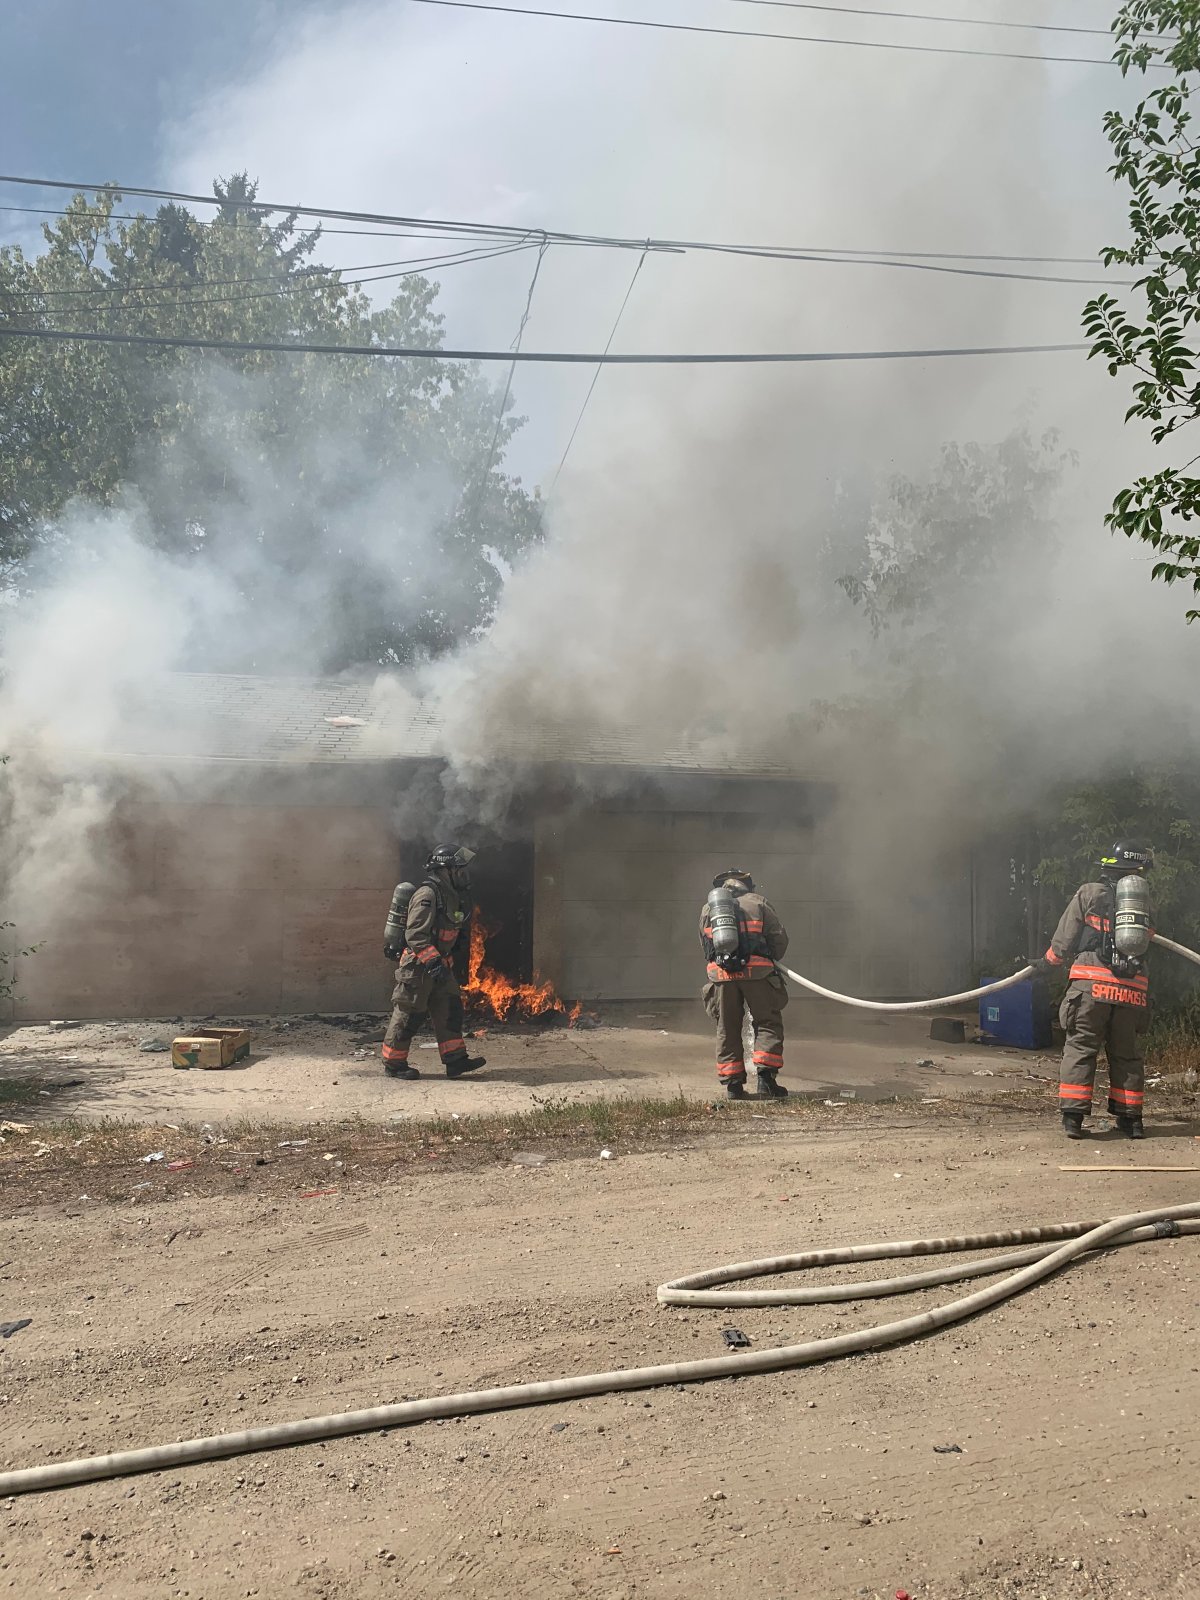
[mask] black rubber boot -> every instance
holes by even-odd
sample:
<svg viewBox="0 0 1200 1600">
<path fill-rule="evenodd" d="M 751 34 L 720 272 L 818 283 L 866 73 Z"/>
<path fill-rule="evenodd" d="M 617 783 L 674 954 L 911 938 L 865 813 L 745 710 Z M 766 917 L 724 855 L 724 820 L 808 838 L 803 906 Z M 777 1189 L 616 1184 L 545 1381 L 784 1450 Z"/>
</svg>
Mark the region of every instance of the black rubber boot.
<svg viewBox="0 0 1200 1600">
<path fill-rule="evenodd" d="M 385 1064 L 384 1069 L 385 1075 L 393 1079 L 409 1081 L 419 1079 L 421 1075 L 417 1069 L 408 1065 L 394 1064 Z"/>
<path fill-rule="evenodd" d="M 1143 1139 L 1145 1136 L 1142 1118 L 1132 1116 L 1117 1114 L 1114 1119 L 1118 1132 L 1125 1137 L 1132 1139 Z"/>
<path fill-rule="evenodd" d="M 444 1063 L 447 1078 L 457 1078 L 477 1070 L 486 1065 L 486 1058 L 481 1056 L 472 1057 L 465 1055 L 449 1059 Z"/>
<path fill-rule="evenodd" d="M 742 1100 L 746 1098 L 745 1077 L 733 1077 L 725 1080 L 726 1097 L 730 1100 Z"/>
<path fill-rule="evenodd" d="M 777 1069 L 759 1069 L 757 1075 L 757 1097 L 767 1099 L 782 1099 L 788 1097 L 788 1090 L 777 1082 Z"/>
<path fill-rule="evenodd" d="M 1063 1131 L 1069 1139 L 1081 1139 L 1085 1137 L 1083 1127 L 1083 1114 L 1078 1112 L 1063 1112 L 1062 1121 Z"/>
</svg>

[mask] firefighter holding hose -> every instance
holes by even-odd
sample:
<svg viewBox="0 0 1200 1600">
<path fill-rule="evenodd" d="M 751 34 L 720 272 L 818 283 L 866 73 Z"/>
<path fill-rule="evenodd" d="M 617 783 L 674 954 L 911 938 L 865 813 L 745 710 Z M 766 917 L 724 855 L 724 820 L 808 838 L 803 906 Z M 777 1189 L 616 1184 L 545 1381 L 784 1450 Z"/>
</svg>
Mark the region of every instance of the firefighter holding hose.
<svg viewBox="0 0 1200 1600">
<path fill-rule="evenodd" d="M 1066 1035 L 1060 1075 L 1059 1102 L 1064 1132 L 1070 1139 L 1084 1138 L 1083 1119 L 1090 1114 L 1099 1050 L 1105 1050 L 1109 1074 L 1108 1108 L 1121 1135 L 1143 1139 L 1144 1065 L 1139 1037 L 1149 1021 L 1146 957 L 1153 934 L 1151 902 L 1146 875 L 1153 865 L 1152 849 L 1122 840 L 1102 859 L 1100 879 L 1083 884 L 1065 909 L 1046 954 L 1031 962 L 1042 975 L 1068 968 L 1068 987 L 1059 1013 Z"/>
<path fill-rule="evenodd" d="M 773 907 L 756 889 L 750 873 L 735 868 L 718 874 L 701 913 L 699 931 L 709 978 L 702 992 L 705 1007 L 717 1027 L 717 1072 L 730 1099 L 745 1099 L 746 1072 L 742 1032 L 745 1012 L 749 1012 L 754 1036 L 753 1054 L 759 1098 L 783 1099 L 788 1091 L 777 1082 L 783 1062 L 784 1033 L 782 1011 L 789 998 L 784 980 L 775 967 L 788 948 L 788 935 Z"/>
<path fill-rule="evenodd" d="M 464 1008 L 452 958 L 467 937 L 471 907 L 469 866 L 476 853 L 465 847 L 439 846 L 426 861 L 426 877 L 419 887 L 404 882 L 396 887 L 385 928 L 384 956 L 398 963 L 390 1017 L 382 1047 L 384 1073 L 393 1079 L 416 1080 L 421 1073 L 409 1063 L 410 1042 L 427 1019 L 432 1023 L 447 1078 L 457 1078 L 485 1066 L 485 1057 L 469 1057 L 464 1039 Z"/>
</svg>

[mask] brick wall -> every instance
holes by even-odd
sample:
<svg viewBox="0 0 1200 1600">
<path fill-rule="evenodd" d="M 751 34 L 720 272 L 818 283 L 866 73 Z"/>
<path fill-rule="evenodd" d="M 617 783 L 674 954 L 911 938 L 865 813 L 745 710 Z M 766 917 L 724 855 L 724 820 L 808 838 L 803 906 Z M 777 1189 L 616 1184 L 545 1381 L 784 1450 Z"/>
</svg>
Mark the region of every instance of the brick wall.
<svg viewBox="0 0 1200 1600">
<path fill-rule="evenodd" d="M 22 943 L 39 942 L 39 953 L 19 964 L 17 1019 L 267 1013 L 386 1008 L 391 977 L 380 951 L 383 924 L 397 872 L 398 852 L 390 806 L 340 803 L 292 805 L 249 800 L 192 804 L 136 801 L 124 805 L 105 839 L 97 842 L 95 870 L 70 903 L 26 908 L 16 929 Z"/>
</svg>

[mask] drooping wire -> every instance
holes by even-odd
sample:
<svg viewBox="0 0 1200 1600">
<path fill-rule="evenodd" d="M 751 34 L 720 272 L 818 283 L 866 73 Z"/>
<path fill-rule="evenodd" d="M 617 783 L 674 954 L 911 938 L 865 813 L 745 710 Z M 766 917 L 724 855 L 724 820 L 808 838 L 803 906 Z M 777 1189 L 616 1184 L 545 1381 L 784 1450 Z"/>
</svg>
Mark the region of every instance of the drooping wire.
<svg viewBox="0 0 1200 1600">
<path fill-rule="evenodd" d="M 638 260 L 613 324 L 600 361 L 596 367 L 570 435 L 547 491 L 547 501 L 551 498 L 576 437 L 603 367 L 603 360 L 607 357 L 647 255 L 645 249 Z"/>
<path fill-rule="evenodd" d="M 468 520 L 473 521 L 480 509 L 490 473 L 496 457 L 506 409 L 511 393 L 517 362 L 520 357 L 522 341 L 529 319 L 542 264 L 550 243 L 544 236 L 540 243 L 521 318 L 511 347 L 512 358 L 497 413 L 491 441 L 470 510 Z"/>
</svg>

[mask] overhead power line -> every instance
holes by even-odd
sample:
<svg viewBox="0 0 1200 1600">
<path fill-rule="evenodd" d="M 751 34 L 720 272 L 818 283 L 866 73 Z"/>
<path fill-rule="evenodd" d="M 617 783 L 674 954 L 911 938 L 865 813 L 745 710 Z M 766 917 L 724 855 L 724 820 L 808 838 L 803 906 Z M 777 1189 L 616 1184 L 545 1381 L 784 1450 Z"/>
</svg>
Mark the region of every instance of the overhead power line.
<svg viewBox="0 0 1200 1600">
<path fill-rule="evenodd" d="M 733 3 L 763 5 L 781 9 L 864 16 L 878 18 L 917 21 L 992 28 L 1003 28 L 1027 31 L 1063 33 L 1112 37 L 1112 30 L 1108 28 L 1034 22 L 1023 22 L 1004 19 L 955 16 L 880 9 L 829 3 L 820 3 L 816 0 L 733 0 Z"/>
<path fill-rule="evenodd" d="M 589 405 L 603 367 L 602 363 L 597 365 L 563 452 L 547 491 L 547 499 L 552 497 L 559 477 L 565 465 Z M 638 259 L 624 297 L 619 307 L 603 352 L 604 358 L 608 355 L 636 283 L 646 259 L 646 251 Z"/>
<path fill-rule="evenodd" d="M 893 257 L 898 259 L 975 260 L 1039 264 L 1096 265 L 1098 253 L 1089 256 L 1025 255 L 988 252 L 920 251 L 820 246 L 789 247 L 727 244 L 705 241 L 670 241 L 676 251 L 688 249 L 779 256 L 785 259 L 791 254 L 799 256 L 828 255 Z M 543 236 L 558 244 L 586 244 L 644 250 L 646 240 L 623 239 L 497 224 L 444 222 L 420 224 L 444 237 L 475 237 L 475 230 L 486 236 L 528 237 L 535 242 Z M 383 226 L 367 230 L 335 228 L 322 223 L 321 233 L 373 238 L 427 238 L 426 231 L 390 230 Z M 38 208 L 0 205 L 0 211 L 61 217 L 71 214 L 64 208 Z M 210 205 L 221 204 L 216 198 L 178 194 L 175 198 Z M 153 217 L 115 212 L 111 215 L 119 220 L 156 222 Z M 133 186 L 111 186 L 122 194 L 139 195 L 154 193 Z M 0 181 L 47 185 L 49 180 L 7 178 Z M 307 213 L 321 218 L 333 213 L 309 207 Z M 97 186 L 62 183 L 58 187 L 88 189 Z M 650 240 L 651 248 L 666 248 L 667 241 Z M 293 209 L 289 207 L 264 205 L 261 209 L 273 211 Z M 416 219 L 395 218 L 396 223 L 416 223 Z"/>
<path fill-rule="evenodd" d="M 914 53 L 1089 65 L 1112 67 L 1117 64 L 1110 58 L 1093 58 L 977 48 L 805 35 L 744 29 L 725 28 L 707 25 L 550 10 L 511 5 L 498 5 L 486 0 L 408 0 L 408 3 L 518 16 L 548 18 L 701 35 L 840 46 Z"/>
<path fill-rule="evenodd" d="M 143 292 L 188 291 L 189 299 L 179 304 L 216 304 L 219 300 L 191 300 L 190 291 L 230 287 L 244 287 L 262 284 L 277 286 L 277 292 L 301 292 L 310 288 L 334 288 L 384 278 L 405 276 L 493 258 L 536 246 L 536 238 L 526 244 L 521 242 L 489 249 L 476 248 L 467 251 L 356 265 L 330 266 L 315 264 L 284 274 L 265 274 L 228 278 L 200 278 L 177 282 L 147 281 L 126 283 L 114 280 L 80 285 L 73 288 L 0 290 L 0 299 L 59 299 L 65 297 L 112 296 Z M 135 309 L 147 303 L 138 301 L 129 309 Z M 384 271 L 389 268 L 408 269 L 400 271 Z"/>
<path fill-rule="evenodd" d="M 426 219 L 312 206 L 254 201 L 222 201 L 216 197 L 130 185 L 100 184 L 0 175 L 0 183 L 100 192 L 106 191 L 199 205 L 232 205 L 269 212 L 293 213 L 319 219 L 328 217 L 395 225 L 418 231 L 412 236 L 447 235 L 523 244 L 545 238 L 547 242 L 664 253 L 706 252 L 786 261 L 841 260 L 847 264 L 860 259 L 883 265 L 931 261 L 942 262 L 985 261 L 1019 264 L 1097 265 L 1096 258 L 966 252 L 881 250 L 827 247 L 797 247 L 651 237 L 647 239 L 498 224 Z M 1048 281 L 1088 283 L 1090 278 L 1048 278 Z M 999 273 L 995 276 L 1027 277 L 1039 282 L 1043 275 Z"/>
<path fill-rule="evenodd" d="M 24 329 L 0 325 L 0 337 L 226 351 L 307 354 L 356 357 L 595 365 L 733 365 L 821 363 L 996 356 L 1085 351 L 1091 347 L 1084 343 L 957 347 L 863 351 L 711 353 L 619 353 L 535 352 L 329 344 L 290 341 L 238 340 L 185 336 L 124 334 L 90 330 Z"/>
<path fill-rule="evenodd" d="M 520 321 L 512 344 L 512 359 L 498 407 L 493 433 L 482 471 L 479 478 L 471 514 L 472 520 L 477 513 L 483 497 L 499 444 L 505 412 L 511 392 L 523 338 L 531 312 L 533 300 L 544 259 L 549 246 L 545 239 L 540 244 Z"/>
</svg>

